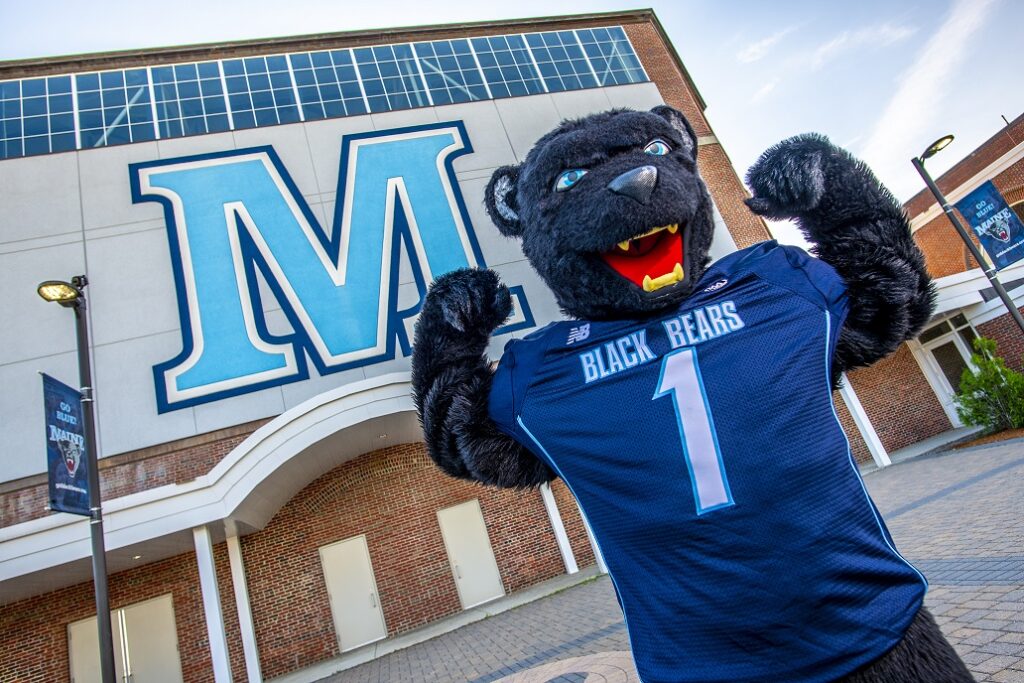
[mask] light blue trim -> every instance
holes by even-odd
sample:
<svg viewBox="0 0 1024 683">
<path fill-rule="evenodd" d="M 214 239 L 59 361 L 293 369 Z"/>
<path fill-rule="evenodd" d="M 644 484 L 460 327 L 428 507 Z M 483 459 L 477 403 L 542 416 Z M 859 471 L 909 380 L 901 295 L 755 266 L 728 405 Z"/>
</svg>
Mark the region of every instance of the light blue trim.
<svg viewBox="0 0 1024 683">
<path fill-rule="evenodd" d="M 884 527 L 877 513 L 864 484 L 862 476 L 854 461 L 849 441 L 836 412 L 831 387 L 831 328 L 832 322 L 830 313 L 826 309 L 825 314 L 826 321 L 825 350 L 825 373 L 826 387 L 828 391 L 829 402 L 836 424 L 846 443 L 846 449 L 850 465 L 854 472 L 867 504 L 878 527 L 882 539 L 886 546 L 902 561 L 918 575 L 927 591 L 929 585 L 927 580 L 921 572 L 905 558 L 899 552 L 889 540 Z"/>
<path fill-rule="evenodd" d="M 587 526 L 593 534 L 594 541 L 605 560 L 605 564 L 608 568 L 608 574 L 614 586 L 619 599 L 631 652 L 633 651 L 631 634 L 624 604 L 624 596 L 617 583 L 612 569 L 607 562 L 607 555 L 603 552 L 596 528 L 590 524 L 579 497 L 566 477 L 545 448 L 527 427 L 523 421 L 521 415 L 516 417 L 516 422 L 525 433 L 543 454 L 547 461 L 570 490 L 579 505 L 580 512 Z M 641 683 L 645 683 L 641 677 Z"/>
<path fill-rule="evenodd" d="M 701 503 L 685 431 L 680 414 L 678 401 L 674 398 L 672 402 L 685 463 L 690 477 L 696 511 L 698 516 L 723 508 L 735 505 L 726 473 L 712 413 L 699 366 L 699 361 L 696 347 L 687 346 L 679 349 L 664 356 L 660 369 L 656 392 L 652 400 L 676 393 L 675 386 L 662 392 L 664 374 L 669 358 L 684 352 L 690 352 L 693 358 L 692 362 L 704 407 L 708 420 L 724 491 L 727 497 L 727 501 L 705 508 Z"/>
</svg>

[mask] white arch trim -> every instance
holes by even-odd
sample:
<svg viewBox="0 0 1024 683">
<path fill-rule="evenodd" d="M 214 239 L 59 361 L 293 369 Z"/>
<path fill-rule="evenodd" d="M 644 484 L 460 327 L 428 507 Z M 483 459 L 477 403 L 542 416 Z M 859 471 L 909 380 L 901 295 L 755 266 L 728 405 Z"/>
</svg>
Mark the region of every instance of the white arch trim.
<svg viewBox="0 0 1024 683">
<path fill-rule="evenodd" d="M 412 399 L 409 373 L 395 373 L 359 381 L 316 396 L 278 416 L 245 439 L 206 474 L 190 482 L 162 486 L 103 502 L 105 536 L 110 573 L 133 566 L 129 560 L 141 549 L 147 549 L 142 562 L 191 550 L 191 529 L 205 524 L 233 535 L 261 529 L 284 503 L 318 476 L 349 459 L 381 447 L 420 440 Z M 87 518 L 61 513 L 0 529 L 0 604 L 89 579 L 90 538 Z M 389 433 L 386 440 L 380 438 L 382 427 Z"/>
</svg>

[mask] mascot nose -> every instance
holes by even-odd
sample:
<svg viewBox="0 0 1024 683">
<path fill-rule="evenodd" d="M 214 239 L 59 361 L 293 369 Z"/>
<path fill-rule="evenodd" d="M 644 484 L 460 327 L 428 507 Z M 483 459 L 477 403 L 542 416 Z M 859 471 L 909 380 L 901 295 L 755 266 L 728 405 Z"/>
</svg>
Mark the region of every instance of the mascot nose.
<svg viewBox="0 0 1024 683">
<path fill-rule="evenodd" d="M 656 167 L 648 165 L 630 170 L 620 175 L 610 182 L 607 186 L 612 192 L 629 197 L 643 204 L 647 203 L 655 188 L 658 173 Z"/>
</svg>

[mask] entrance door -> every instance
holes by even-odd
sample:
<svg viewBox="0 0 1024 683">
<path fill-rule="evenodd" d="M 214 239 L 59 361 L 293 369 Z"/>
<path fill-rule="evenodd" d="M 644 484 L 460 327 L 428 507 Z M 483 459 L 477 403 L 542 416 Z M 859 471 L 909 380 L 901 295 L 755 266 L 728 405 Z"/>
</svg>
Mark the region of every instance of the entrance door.
<svg viewBox="0 0 1024 683">
<path fill-rule="evenodd" d="M 474 499 L 458 505 L 438 511 L 439 523 L 462 606 L 466 609 L 505 595 L 498 568 L 494 556 L 478 500 Z"/>
<path fill-rule="evenodd" d="M 970 367 L 969 362 L 972 352 L 972 344 L 977 335 L 963 314 L 959 314 L 926 328 L 917 338 L 925 352 L 929 380 L 936 391 L 936 395 L 954 426 L 963 426 L 955 410 L 954 396 L 959 391 L 960 379 L 963 371 Z"/>
<path fill-rule="evenodd" d="M 116 679 L 127 683 L 179 683 L 183 680 L 179 655 L 172 596 L 168 594 L 160 597 L 111 611 L 111 623 Z M 68 624 L 68 632 L 71 679 L 74 683 L 101 682 L 97 622 L 95 617 Z"/>
<path fill-rule="evenodd" d="M 375 579 L 365 536 L 361 535 L 320 548 L 320 554 L 335 627 L 339 642 L 339 648 L 344 652 L 387 637 L 387 630 L 379 602 Z"/>
</svg>

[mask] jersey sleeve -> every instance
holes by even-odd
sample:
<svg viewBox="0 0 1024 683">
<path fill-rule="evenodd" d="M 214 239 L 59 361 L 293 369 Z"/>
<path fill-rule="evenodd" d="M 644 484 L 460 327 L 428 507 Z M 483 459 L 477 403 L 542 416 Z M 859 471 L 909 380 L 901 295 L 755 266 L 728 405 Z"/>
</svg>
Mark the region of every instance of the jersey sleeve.
<svg viewBox="0 0 1024 683">
<path fill-rule="evenodd" d="M 819 259 L 813 257 L 797 246 L 776 244 L 760 252 L 756 263 L 751 265 L 759 276 L 791 291 L 840 319 L 845 318 L 848 309 L 846 284 L 832 266 Z"/>
<path fill-rule="evenodd" d="M 518 413 L 516 402 L 515 382 L 517 373 L 515 373 L 516 361 L 515 347 L 518 340 L 513 339 L 506 344 L 503 354 L 493 375 L 488 407 L 489 415 L 501 431 L 510 437 L 515 438 L 515 418 Z"/>
</svg>

